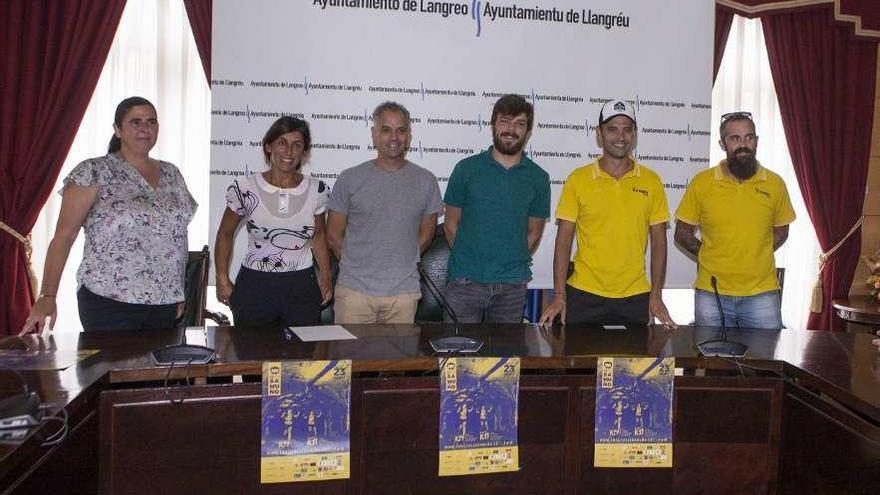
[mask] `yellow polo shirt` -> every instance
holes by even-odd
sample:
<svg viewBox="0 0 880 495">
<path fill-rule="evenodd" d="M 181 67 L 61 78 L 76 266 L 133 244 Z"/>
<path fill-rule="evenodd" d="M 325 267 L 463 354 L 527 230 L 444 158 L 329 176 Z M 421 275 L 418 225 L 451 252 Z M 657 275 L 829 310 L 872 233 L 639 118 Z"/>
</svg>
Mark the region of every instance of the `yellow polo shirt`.
<svg viewBox="0 0 880 495">
<path fill-rule="evenodd" d="M 604 297 L 619 298 L 650 292 L 650 287 L 645 268 L 645 255 L 650 226 L 668 221 L 669 215 L 664 188 L 658 175 L 641 164 L 635 163 L 632 170 L 619 179 L 614 178 L 601 169 L 597 160 L 572 172 L 565 182 L 556 213 L 558 219 L 574 222 L 576 227 L 577 250 L 574 257 L 574 271 L 568 282 L 572 287 Z"/>
<path fill-rule="evenodd" d="M 726 159 L 716 166 L 698 173 L 691 181 L 675 214 L 677 219 L 699 227 L 702 243 L 698 259 L 698 269 L 695 288 L 712 292 L 711 277 L 716 276 L 719 294 L 733 296 L 749 296 L 779 289 L 775 271 L 773 248 L 773 228 L 790 224 L 795 216 L 786 187 L 781 177 L 759 165 L 755 175 L 741 183 L 726 173 Z"/>
</svg>

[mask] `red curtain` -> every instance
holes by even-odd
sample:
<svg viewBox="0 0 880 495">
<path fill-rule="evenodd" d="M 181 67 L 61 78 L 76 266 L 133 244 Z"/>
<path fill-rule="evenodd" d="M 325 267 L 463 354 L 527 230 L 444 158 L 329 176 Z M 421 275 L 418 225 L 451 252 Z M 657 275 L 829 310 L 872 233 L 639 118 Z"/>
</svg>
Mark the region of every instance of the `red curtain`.
<svg viewBox="0 0 880 495">
<path fill-rule="evenodd" d="M 717 78 L 717 74 L 720 68 L 725 50 L 734 15 L 734 12 L 716 3 L 714 43 L 714 58 L 713 81 Z"/>
<path fill-rule="evenodd" d="M 212 22 L 212 0 L 184 0 L 184 3 L 196 44 L 208 82 L 209 87 L 211 84 L 211 44 Z"/>
<path fill-rule="evenodd" d="M 823 252 L 841 240 L 862 214 L 871 140 L 878 42 L 854 38 L 852 25 L 835 22 L 833 8 L 824 7 L 803 11 L 761 16 L 772 72 L 789 149 L 802 194 Z M 847 297 L 860 251 L 860 236 L 858 231 L 827 261 L 822 278 L 824 289 L 823 312 L 810 314 L 808 328 L 843 330 L 843 325 L 833 314 L 831 298 Z"/>
<path fill-rule="evenodd" d="M 124 8 L 125 0 L 2 0 L 0 4 L 0 22 L 5 27 L 0 46 L 0 58 L 5 66 L 0 81 L 0 209 L 0 220 L 23 235 L 29 234 L 43 205 L 50 194 L 95 88 Z M 0 232 L 0 334 L 15 333 L 22 327 L 33 301 L 26 270 L 25 247 L 8 233 Z"/>
</svg>

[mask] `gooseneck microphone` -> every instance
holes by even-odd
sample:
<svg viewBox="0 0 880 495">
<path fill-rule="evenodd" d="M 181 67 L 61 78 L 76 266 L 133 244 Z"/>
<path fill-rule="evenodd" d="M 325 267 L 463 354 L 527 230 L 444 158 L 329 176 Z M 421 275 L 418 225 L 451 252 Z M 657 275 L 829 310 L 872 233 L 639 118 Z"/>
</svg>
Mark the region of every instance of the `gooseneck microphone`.
<svg viewBox="0 0 880 495">
<path fill-rule="evenodd" d="M 455 335 L 435 338 L 429 341 L 432 348 L 436 353 L 450 354 L 451 353 L 477 353 L 481 348 L 484 342 L 470 337 L 460 335 L 459 321 L 456 314 L 434 282 L 424 269 L 421 262 L 417 262 L 417 268 L 422 278 L 425 282 L 431 293 L 438 302 L 443 311 L 447 313 L 453 321 L 455 330 Z"/>
<path fill-rule="evenodd" d="M 744 357 L 748 350 L 748 346 L 739 342 L 729 341 L 727 338 L 727 332 L 726 319 L 723 311 L 723 307 L 717 285 L 717 280 L 714 274 L 711 278 L 711 282 L 719 314 L 721 318 L 720 331 L 720 339 L 709 339 L 697 344 L 697 348 L 703 356 L 710 357 L 726 357 L 739 358 Z"/>
<path fill-rule="evenodd" d="M 721 323 L 721 340 L 726 340 L 727 329 L 726 324 L 726 320 L 723 309 L 723 305 L 720 296 L 717 285 L 717 278 L 713 275 L 710 280 L 717 306 L 718 311 L 720 315 Z"/>
</svg>

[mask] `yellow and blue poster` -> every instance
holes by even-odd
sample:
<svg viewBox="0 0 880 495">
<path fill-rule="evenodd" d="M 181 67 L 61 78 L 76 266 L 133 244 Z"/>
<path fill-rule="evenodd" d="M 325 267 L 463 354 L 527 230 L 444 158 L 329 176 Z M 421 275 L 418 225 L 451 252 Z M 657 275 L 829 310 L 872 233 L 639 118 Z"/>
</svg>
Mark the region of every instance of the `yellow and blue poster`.
<svg viewBox="0 0 880 495">
<path fill-rule="evenodd" d="M 263 363 L 261 439 L 261 483 L 272 483 L 348 479 L 350 475 L 350 424 L 351 360 L 337 360 L 333 361 L 288 361 Z"/>
<path fill-rule="evenodd" d="M 672 438 L 674 358 L 641 358 L 599 357 L 597 367 L 594 467 L 672 467 Z"/>
<path fill-rule="evenodd" d="M 520 367 L 520 358 L 452 358 L 440 359 L 441 372 L 440 381 L 439 476 L 453 476 L 517 471 L 519 467 L 517 439 L 518 399 Z"/>
</svg>

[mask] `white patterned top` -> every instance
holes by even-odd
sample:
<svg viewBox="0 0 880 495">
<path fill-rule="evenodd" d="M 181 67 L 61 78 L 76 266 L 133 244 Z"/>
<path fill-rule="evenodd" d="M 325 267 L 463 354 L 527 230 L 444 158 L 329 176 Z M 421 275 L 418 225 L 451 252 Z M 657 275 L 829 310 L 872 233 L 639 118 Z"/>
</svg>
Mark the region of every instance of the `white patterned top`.
<svg viewBox="0 0 880 495">
<path fill-rule="evenodd" d="M 77 273 L 77 283 L 98 295 L 126 303 L 159 305 L 176 303 L 184 300 L 184 275 L 188 251 L 187 227 L 197 207 L 179 170 L 171 163 L 160 161 L 160 176 L 155 190 L 133 166 L 115 152 L 105 156 L 89 159 L 79 163 L 64 180 L 64 185 L 99 186 L 98 194 L 84 221 L 83 228 L 85 235 L 83 258 Z"/>
<path fill-rule="evenodd" d="M 289 272 L 312 267 L 311 241 L 315 232 L 314 216 L 324 213 L 330 192 L 329 186 L 317 179 L 305 177 L 296 188 L 281 189 L 269 183 L 259 173 L 234 181 L 226 190 L 227 207 L 246 220 L 249 242 L 248 252 L 241 264 L 250 269 L 266 272 Z"/>
</svg>

